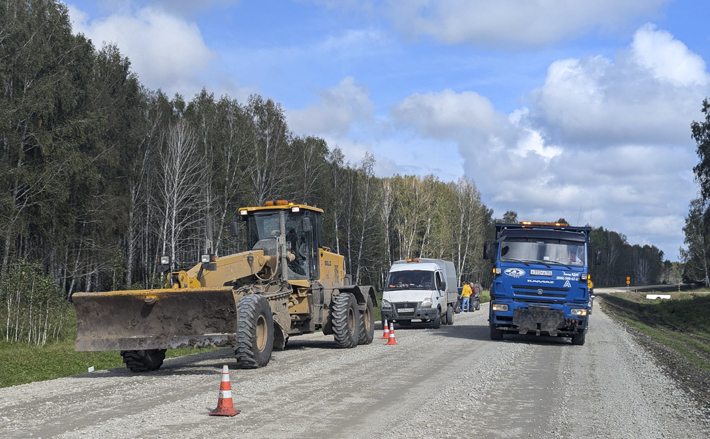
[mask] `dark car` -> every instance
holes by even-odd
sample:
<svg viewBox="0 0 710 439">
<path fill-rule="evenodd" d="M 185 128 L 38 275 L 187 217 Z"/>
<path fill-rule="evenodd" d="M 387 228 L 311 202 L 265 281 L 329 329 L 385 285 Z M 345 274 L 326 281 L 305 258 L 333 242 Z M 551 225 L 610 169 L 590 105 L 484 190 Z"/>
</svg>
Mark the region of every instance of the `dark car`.
<svg viewBox="0 0 710 439">
<path fill-rule="evenodd" d="M 472 312 L 476 310 L 480 310 L 481 303 L 480 300 L 480 288 L 476 286 L 476 291 L 472 295 L 469 302 L 469 311 Z M 457 287 L 458 294 L 458 298 L 455 307 L 454 312 L 459 314 L 462 310 L 462 297 L 461 295 L 462 291 L 462 287 Z"/>
</svg>

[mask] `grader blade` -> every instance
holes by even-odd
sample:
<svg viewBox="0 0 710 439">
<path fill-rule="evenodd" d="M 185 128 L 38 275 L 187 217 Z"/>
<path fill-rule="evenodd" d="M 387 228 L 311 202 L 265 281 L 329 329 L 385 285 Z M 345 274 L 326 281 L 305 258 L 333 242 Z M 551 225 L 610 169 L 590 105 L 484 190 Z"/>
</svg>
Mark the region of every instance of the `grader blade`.
<svg viewBox="0 0 710 439">
<path fill-rule="evenodd" d="M 147 350 L 152 349 L 213 347 L 236 346 L 237 337 L 237 299 L 231 287 L 205 288 L 192 288 L 118 291 L 97 293 L 77 293 L 72 296 L 77 315 L 77 337 L 75 351 Z"/>
</svg>

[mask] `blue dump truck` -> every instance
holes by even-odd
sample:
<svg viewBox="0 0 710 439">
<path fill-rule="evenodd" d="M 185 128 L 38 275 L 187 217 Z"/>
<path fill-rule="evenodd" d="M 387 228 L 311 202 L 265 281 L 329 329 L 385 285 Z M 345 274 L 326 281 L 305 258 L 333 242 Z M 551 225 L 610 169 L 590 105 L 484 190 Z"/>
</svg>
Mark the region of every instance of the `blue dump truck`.
<svg viewBox="0 0 710 439">
<path fill-rule="evenodd" d="M 496 224 L 495 241 L 484 244 L 484 259 L 494 259 L 494 280 L 490 290 L 489 328 L 491 340 L 502 340 L 504 334 L 529 334 L 564 337 L 571 337 L 573 345 L 584 345 L 591 308 L 591 296 L 589 290 L 589 249 L 590 227 L 572 227 L 564 223 L 521 222 L 520 224 Z M 601 252 L 595 252 L 594 263 L 598 265 L 601 261 Z"/>
</svg>

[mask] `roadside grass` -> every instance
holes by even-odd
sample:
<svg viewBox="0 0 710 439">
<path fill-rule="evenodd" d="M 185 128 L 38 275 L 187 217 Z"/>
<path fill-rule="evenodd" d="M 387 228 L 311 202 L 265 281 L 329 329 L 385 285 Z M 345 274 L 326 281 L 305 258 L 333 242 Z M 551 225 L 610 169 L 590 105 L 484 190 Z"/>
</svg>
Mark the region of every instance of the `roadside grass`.
<svg viewBox="0 0 710 439">
<path fill-rule="evenodd" d="M 710 386 L 710 295 L 704 291 L 673 293 L 671 299 L 646 300 L 646 293 L 636 293 L 598 294 L 603 298 L 602 306 L 607 314 L 623 322 L 647 338 L 646 344 L 657 359 L 668 368 L 674 377 L 700 395 L 706 395 Z"/>
<path fill-rule="evenodd" d="M 69 312 L 69 324 L 72 329 L 68 331 L 63 340 L 56 342 L 48 342 L 44 347 L 25 343 L 14 343 L 0 340 L 0 388 L 87 373 L 89 367 L 93 366 L 95 371 L 124 366 L 119 351 L 93 352 L 74 352 L 74 346 L 76 335 L 76 315 L 72 306 Z M 172 358 L 217 349 L 171 349 L 166 351 L 166 358 Z"/>
</svg>

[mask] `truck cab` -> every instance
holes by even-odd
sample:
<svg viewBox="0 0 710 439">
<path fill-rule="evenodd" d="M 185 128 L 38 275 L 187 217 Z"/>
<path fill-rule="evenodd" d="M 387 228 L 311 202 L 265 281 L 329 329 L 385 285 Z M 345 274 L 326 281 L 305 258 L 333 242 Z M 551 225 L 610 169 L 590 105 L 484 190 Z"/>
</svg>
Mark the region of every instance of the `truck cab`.
<svg viewBox="0 0 710 439">
<path fill-rule="evenodd" d="M 584 344 L 589 322 L 590 293 L 589 288 L 589 227 L 572 227 L 564 223 L 543 223 L 523 222 L 519 224 L 496 224 L 496 241 L 485 245 L 483 258 L 494 260 L 494 280 L 490 290 L 491 300 L 489 311 L 490 336 L 492 340 L 501 340 L 504 333 L 571 337 L 573 344 L 580 345 Z M 595 263 L 599 261 L 600 253 L 595 253 Z"/>
<path fill-rule="evenodd" d="M 446 261 L 431 259 L 415 258 L 395 262 L 390 269 L 385 283 L 381 308 L 382 318 L 402 324 L 409 324 L 413 320 L 419 320 L 423 322 L 431 322 L 436 329 L 442 324 L 453 324 L 453 309 L 456 299 L 456 276 L 453 263 Z"/>
</svg>

